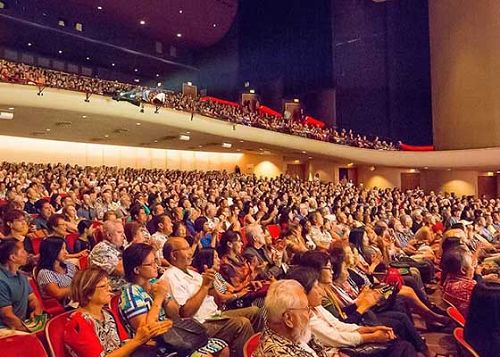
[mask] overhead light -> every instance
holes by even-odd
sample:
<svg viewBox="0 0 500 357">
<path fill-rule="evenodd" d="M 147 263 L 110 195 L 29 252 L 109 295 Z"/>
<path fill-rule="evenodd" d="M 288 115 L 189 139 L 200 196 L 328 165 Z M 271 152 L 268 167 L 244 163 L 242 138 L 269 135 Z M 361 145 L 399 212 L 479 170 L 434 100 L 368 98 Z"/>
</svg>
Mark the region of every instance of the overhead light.
<svg viewBox="0 0 500 357">
<path fill-rule="evenodd" d="M 141 126 L 141 123 L 140 122 L 136 122 L 136 126 Z"/>
<path fill-rule="evenodd" d="M 251 89 L 250 88 L 249 93 L 254 94 L 255 94 L 255 90 L 254 89 Z"/>
<path fill-rule="evenodd" d="M 112 63 L 111 66 L 113 67 L 117 64 L 114 63 Z"/>
<path fill-rule="evenodd" d="M 103 136 L 106 138 L 109 138 L 109 135 L 107 134 Z"/>
<path fill-rule="evenodd" d="M 49 128 L 44 129 L 47 131 L 45 132 L 49 132 L 52 130 Z"/>
<path fill-rule="evenodd" d="M 32 46 L 32 43 L 30 42 L 26 45 L 31 46 Z"/>
<path fill-rule="evenodd" d="M 347 167 L 351 167 L 355 164 L 351 162 L 352 163 L 348 163 L 347 166 Z"/>
<path fill-rule="evenodd" d="M 134 72 L 138 72 L 138 68 L 136 68 L 135 67 Z"/>
<path fill-rule="evenodd" d="M 499 170 L 495 172 L 498 174 L 500 174 L 500 170 Z"/>
<path fill-rule="evenodd" d="M 313 158 L 312 157 L 308 157 L 309 160 Z"/>
<path fill-rule="evenodd" d="M 413 168 L 408 171 L 411 173 L 416 173 L 417 171 L 417 170 Z"/>
<path fill-rule="evenodd" d="M 487 172 L 487 176 L 494 176 L 494 172 Z"/>
<path fill-rule="evenodd" d="M 135 80 L 134 78 L 134 82 L 138 83 L 139 81 L 140 83 L 140 80 L 136 78 Z"/>
<path fill-rule="evenodd" d="M 159 77 L 159 74 L 156 74 L 156 77 Z"/>
<path fill-rule="evenodd" d="M 216 26 L 217 28 L 217 24 L 215 22 L 212 26 L 215 28 Z"/>
<path fill-rule="evenodd" d="M 425 166 L 424 169 L 426 170 L 430 167 Z"/>
<path fill-rule="evenodd" d="M 306 151 L 302 151 L 302 154 L 306 154 L 307 152 Z"/>
<path fill-rule="evenodd" d="M 299 103 L 299 99 L 298 98 L 294 98 L 293 101 L 295 103 Z"/>
<path fill-rule="evenodd" d="M 61 54 L 64 52 L 61 50 L 59 50 L 58 53 Z"/>
<path fill-rule="evenodd" d="M 61 27 L 65 27 L 66 25 L 66 24 L 65 20 L 60 19 L 59 21 L 58 19 L 58 25 Z"/>
<path fill-rule="evenodd" d="M 240 152 L 242 150 L 240 149 L 236 149 L 237 152 Z"/>
<path fill-rule="evenodd" d="M 233 144 L 224 142 L 223 144 L 222 142 L 222 147 L 225 148 L 230 148 L 233 146 L 231 145 Z"/>
<path fill-rule="evenodd" d="M 376 167 L 375 169 L 375 166 L 370 166 L 369 170 L 371 171 L 375 171 Z"/>
<path fill-rule="evenodd" d="M 242 143 L 245 141 L 241 140 L 238 142 Z"/>
<path fill-rule="evenodd" d="M 146 24 L 145 20 L 140 20 L 140 22 L 138 22 L 142 25 L 145 25 Z"/>
<path fill-rule="evenodd" d="M 177 36 L 179 38 L 183 37 L 182 36 L 182 34 L 181 33 L 177 33 L 176 37 Z"/>
<path fill-rule="evenodd" d="M 179 139 L 183 141 L 188 141 L 190 140 L 190 136 L 186 135 L 181 135 L 183 134 L 179 135 Z"/>
<path fill-rule="evenodd" d="M 189 82 L 188 80 L 187 85 L 192 86 L 192 82 L 190 80 Z"/>
<path fill-rule="evenodd" d="M 0 119 L 3 120 L 12 120 L 14 116 L 14 113 L 8 112 L 0 112 Z"/>
<path fill-rule="evenodd" d="M 204 146 L 200 145 L 197 147 L 201 148 Z"/>
<path fill-rule="evenodd" d="M 90 56 L 89 58 L 87 55 L 86 60 L 90 60 Z"/>
<path fill-rule="evenodd" d="M 186 131 L 186 134 L 190 134 L 191 132 L 190 131 Z"/>
<path fill-rule="evenodd" d="M 82 115 L 82 118 L 87 118 L 87 115 Z"/>
<path fill-rule="evenodd" d="M 179 14 L 182 14 L 183 12 L 183 10 L 181 8 L 179 11 Z"/>
<path fill-rule="evenodd" d="M 161 87 L 162 85 L 161 81 L 160 83 L 159 81 L 157 84 L 158 87 Z"/>
<path fill-rule="evenodd" d="M 448 168 L 447 171 L 451 171 L 451 168 Z"/>
<path fill-rule="evenodd" d="M 13 107 L 9 107 L 8 110 L 14 110 L 16 108 Z"/>
<path fill-rule="evenodd" d="M 98 10 L 102 10 L 103 9 L 102 6 L 97 6 L 97 7 Z"/>
<path fill-rule="evenodd" d="M 74 27 L 76 31 L 82 32 L 83 30 L 83 24 L 78 22 L 76 23 L 75 23 Z"/>
</svg>

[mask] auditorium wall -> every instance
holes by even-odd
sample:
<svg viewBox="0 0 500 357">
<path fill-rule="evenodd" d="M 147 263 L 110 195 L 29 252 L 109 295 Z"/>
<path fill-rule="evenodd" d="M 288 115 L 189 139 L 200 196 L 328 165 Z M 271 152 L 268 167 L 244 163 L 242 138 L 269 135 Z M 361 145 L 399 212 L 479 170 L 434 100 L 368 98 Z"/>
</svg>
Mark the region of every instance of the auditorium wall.
<svg viewBox="0 0 500 357">
<path fill-rule="evenodd" d="M 0 136 L 0 161 L 18 162 L 65 163 L 94 166 L 102 165 L 123 167 L 192 170 L 224 170 L 233 171 L 237 164 L 244 173 L 254 173 L 258 176 L 265 176 L 272 177 L 280 175 L 283 171 L 283 158 L 276 155 L 254 155 L 239 153 L 223 153 L 157 149 L 94 144 L 5 136 Z"/>
<path fill-rule="evenodd" d="M 440 0 L 438 1 L 429 1 L 429 11 L 431 51 L 432 99 L 434 145 L 438 150 L 452 149 L 494 147 L 500 146 L 500 121 L 498 117 L 500 110 L 500 102 L 498 96 L 500 85 L 500 29 L 500 8 L 498 0 Z"/>
</svg>

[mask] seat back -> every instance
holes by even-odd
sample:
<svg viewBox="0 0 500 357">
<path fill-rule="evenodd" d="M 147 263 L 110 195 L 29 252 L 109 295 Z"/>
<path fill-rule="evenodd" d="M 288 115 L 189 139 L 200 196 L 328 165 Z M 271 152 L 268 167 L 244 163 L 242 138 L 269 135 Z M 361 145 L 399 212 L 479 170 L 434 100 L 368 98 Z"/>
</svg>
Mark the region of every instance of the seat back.
<svg viewBox="0 0 500 357">
<path fill-rule="evenodd" d="M 281 233 L 281 230 L 279 225 L 275 224 L 271 225 L 268 225 L 267 228 L 273 240 L 274 241 L 278 239 Z"/>
<path fill-rule="evenodd" d="M 40 340 L 36 336 L 35 334 L 28 334 L 24 335 L 14 335 L 6 337 L 0 338 L 0 350 L 3 356 L 28 356 L 47 357 L 47 354 Z"/>
<path fill-rule="evenodd" d="M 464 329 L 460 327 L 458 327 L 454 329 L 453 334 L 454 337 L 461 347 L 465 349 L 471 356 L 476 357 L 480 357 L 479 355 L 469 343 L 465 340 L 464 335 Z"/>
<path fill-rule="evenodd" d="M 244 357 L 251 357 L 253 353 L 257 348 L 259 344 L 261 335 L 261 333 L 257 333 L 250 337 L 246 342 L 244 346 L 243 351 Z"/>
<path fill-rule="evenodd" d="M 39 301 L 39 302 L 42 307 L 43 311 L 47 312 L 50 315 L 55 316 L 60 314 L 64 312 L 65 310 L 63 305 L 58 302 L 55 298 L 42 298 L 41 293 L 35 278 L 28 277 L 28 281 L 32 290 Z M 36 272 L 34 268 L 34 277 Z"/>
<path fill-rule="evenodd" d="M 67 247 L 68 252 L 73 252 L 74 250 L 74 246 L 76 241 L 79 237 L 79 234 L 77 233 L 70 233 L 72 234 L 68 234 L 65 238 L 65 240 Z"/>
<path fill-rule="evenodd" d="M 65 351 L 63 336 L 64 338 L 64 329 L 71 311 L 68 311 L 53 318 L 49 320 L 46 326 L 45 330 L 50 353 L 52 357 L 66 357 L 66 349 Z"/>
<path fill-rule="evenodd" d="M 465 325 L 465 319 L 463 315 L 461 313 L 455 306 L 451 306 L 446 309 L 447 313 L 451 319 L 453 319 L 459 326 L 464 327 Z"/>
<path fill-rule="evenodd" d="M 242 243 L 243 243 L 243 247 L 246 247 L 248 243 L 246 235 L 246 228 L 244 227 L 242 227 L 240 231 Z"/>
<path fill-rule="evenodd" d="M 120 294 L 113 296 L 109 304 L 110 310 L 114 317 L 116 322 L 120 337 L 123 341 L 123 338 L 128 338 L 128 333 L 123 320 L 120 313 L 119 306 Z"/>
</svg>

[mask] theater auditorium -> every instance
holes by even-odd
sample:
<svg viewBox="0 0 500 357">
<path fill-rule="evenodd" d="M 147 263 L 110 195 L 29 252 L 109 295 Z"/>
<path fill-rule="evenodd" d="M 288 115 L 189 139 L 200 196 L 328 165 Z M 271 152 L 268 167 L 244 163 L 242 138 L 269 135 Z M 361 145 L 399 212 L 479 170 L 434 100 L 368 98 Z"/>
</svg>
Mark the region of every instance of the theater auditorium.
<svg viewBox="0 0 500 357">
<path fill-rule="evenodd" d="M 0 353 L 6 357 L 440 357 L 494 357 L 500 354 L 500 116 L 500 2 L 496 0 L 84 0 L 0 0 Z"/>
</svg>

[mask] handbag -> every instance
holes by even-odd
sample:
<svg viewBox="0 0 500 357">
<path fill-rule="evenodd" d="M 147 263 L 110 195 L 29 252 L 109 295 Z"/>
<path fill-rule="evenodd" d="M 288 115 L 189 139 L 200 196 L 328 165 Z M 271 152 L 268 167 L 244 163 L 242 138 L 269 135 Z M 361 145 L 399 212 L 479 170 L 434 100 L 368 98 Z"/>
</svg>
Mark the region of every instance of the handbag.
<svg viewBox="0 0 500 357">
<path fill-rule="evenodd" d="M 209 339 L 208 334 L 204 326 L 196 320 L 192 318 L 179 318 L 173 320 L 173 325 L 170 330 L 165 333 L 161 336 L 157 338 L 157 341 L 170 352 L 176 352 L 179 357 L 189 356 L 193 352 L 207 344 Z"/>
</svg>

